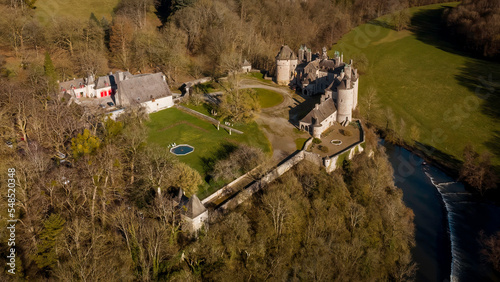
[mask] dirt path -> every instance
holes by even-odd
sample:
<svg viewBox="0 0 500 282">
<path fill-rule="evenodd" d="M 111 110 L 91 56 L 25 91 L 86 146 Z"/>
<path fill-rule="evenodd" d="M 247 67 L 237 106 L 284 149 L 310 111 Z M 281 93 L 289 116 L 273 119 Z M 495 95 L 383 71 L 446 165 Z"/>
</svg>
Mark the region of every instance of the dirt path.
<svg viewBox="0 0 500 282">
<path fill-rule="evenodd" d="M 281 87 L 276 87 L 263 84 L 253 80 L 242 80 L 240 83 L 242 89 L 251 88 L 261 88 L 274 91 L 281 94 L 284 97 L 283 102 L 278 105 L 268 108 L 262 109 L 256 120 L 262 130 L 271 143 L 273 148 L 273 157 L 275 161 L 279 162 L 297 150 L 295 140 L 298 138 L 306 138 L 309 136 L 305 133 L 298 133 L 293 125 L 288 121 L 290 107 L 294 107 L 296 103 L 292 97 L 292 91 Z"/>
</svg>

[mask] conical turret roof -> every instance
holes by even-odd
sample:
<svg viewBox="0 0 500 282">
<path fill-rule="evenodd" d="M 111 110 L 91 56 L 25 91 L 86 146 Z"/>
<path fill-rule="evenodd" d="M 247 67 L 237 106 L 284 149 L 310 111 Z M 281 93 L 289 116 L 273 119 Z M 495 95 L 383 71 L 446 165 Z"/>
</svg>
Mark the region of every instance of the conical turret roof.
<svg viewBox="0 0 500 282">
<path fill-rule="evenodd" d="M 280 50 L 277 56 L 276 55 L 276 59 L 281 60 L 296 60 L 297 58 L 297 57 L 291 48 L 287 45 L 283 45 Z"/>
<path fill-rule="evenodd" d="M 207 210 L 196 195 L 193 195 L 189 200 L 186 206 L 187 207 L 186 216 L 190 217 L 191 218 L 195 218 Z"/>
</svg>

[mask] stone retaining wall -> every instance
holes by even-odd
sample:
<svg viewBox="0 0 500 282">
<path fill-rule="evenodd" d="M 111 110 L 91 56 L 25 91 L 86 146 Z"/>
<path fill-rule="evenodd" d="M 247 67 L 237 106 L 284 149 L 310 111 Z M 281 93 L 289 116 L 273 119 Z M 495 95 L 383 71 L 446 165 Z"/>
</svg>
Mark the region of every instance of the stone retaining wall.
<svg viewBox="0 0 500 282">
<path fill-rule="evenodd" d="M 292 156 L 287 160 L 269 172 L 263 177 L 259 180 L 253 182 L 243 190 L 237 194 L 231 199 L 217 208 L 216 212 L 222 213 L 226 211 L 234 208 L 248 199 L 256 192 L 285 173 L 292 168 L 297 164 L 304 159 L 305 151 L 300 151 Z"/>
<path fill-rule="evenodd" d="M 287 160 L 280 164 L 275 168 L 270 171 L 262 178 L 253 182 L 243 190 L 238 193 L 230 199 L 220 206 L 216 208 L 216 213 L 223 213 L 228 210 L 232 209 L 247 200 L 256 192 L 285 173 L 302 160 L 306 160 L 320 166 L 322 165 L 326 168 L 327 172 L 333 172 L 337 167 L 337 160 L 345 154 L 347 154 L 346 159 L 352 159 L 354 155 L 363 152 L 362 144 L 365 142 L 364 131 L 360 122 L 356 121 L 359 124 L 361 133 L 361 140 L 345 149 L 331 156 L 324 158 L 317 154 L 305 151 L 311 144 L 313 139 L 311 138 L 305 143 L 303 149 L 293 155 Z M 237 181 L 238 179 L 232 182 L 232 183 Z"/>
</svg>

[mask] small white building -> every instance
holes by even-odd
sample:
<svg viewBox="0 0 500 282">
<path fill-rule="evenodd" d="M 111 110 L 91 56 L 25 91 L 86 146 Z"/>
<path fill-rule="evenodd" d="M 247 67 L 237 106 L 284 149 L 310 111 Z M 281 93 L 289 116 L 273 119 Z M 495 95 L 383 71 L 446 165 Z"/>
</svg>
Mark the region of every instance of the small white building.
<svg viewBox="0 0 500 282">
<path fill-rule="evenodd" d="M 247 73 L 251 71 L 252 70 L 252 66 L 250 62 L 249 62 L 245 59 L 242 65 L 242 71 L 243 73 Z"/>
<path fill-rule="evenodd" d="M 175 204 L 180 212 L 180 217 L 182 221 L 182 229 L 191 233 L 195 233 L 208 223 L 208 211 L 195 194 L 189 200 L 184 194 L 183 190 L 180 188 L 173 194 L 171 194 L 171 199 Z"/>
</svg>

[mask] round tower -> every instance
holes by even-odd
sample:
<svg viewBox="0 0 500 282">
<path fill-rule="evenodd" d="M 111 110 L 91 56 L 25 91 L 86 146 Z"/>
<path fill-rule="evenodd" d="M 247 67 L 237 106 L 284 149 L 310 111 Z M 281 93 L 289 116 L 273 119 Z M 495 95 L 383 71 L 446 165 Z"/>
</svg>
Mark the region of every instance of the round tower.
<svg viewBox="0 0 500 282">
<path fill-rule="evenodd" d="M 277 63 L 276 76 L 276 82 L 280 85 L 287 85 L 290 81 L 290 61 L 288 60 L 279 60 L 279 59 L 275 62 Z"/>
<path fill-rule="evenodd" d="M 337 111 L 337 122 L 342 123 L 346 121 L 350 122 L 351 120 L 352 122 L 353 98 L 353 88 L 349 87 L 351 85 L 347 85 L 347 87 L 340 87 L 338 88 Z M 343 81 L 342 84 L 346 82 L 347 81 Z"/>
<path fill-rule="evenodd" d="M 353 83 L 353 110 L 357 107 L 358 99 L 358 90 L 359 76 Z"/>
<path fill-rule="evenodd" d="M 297 63 L 297 57 L 293 51 L 286 45 L 283 45 L 280 50 L 276 58 L 276 82 L 281 85 L 288 85 L 293 77 Z"/>
</svg>

